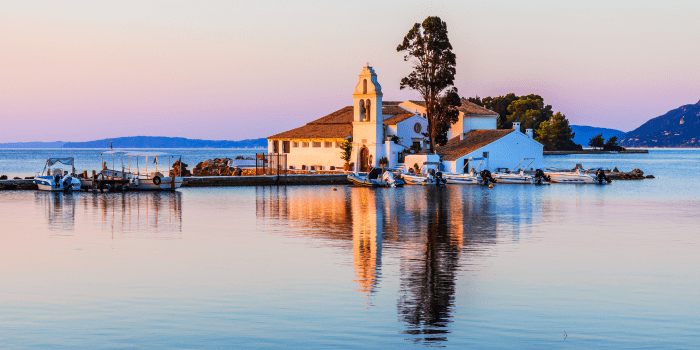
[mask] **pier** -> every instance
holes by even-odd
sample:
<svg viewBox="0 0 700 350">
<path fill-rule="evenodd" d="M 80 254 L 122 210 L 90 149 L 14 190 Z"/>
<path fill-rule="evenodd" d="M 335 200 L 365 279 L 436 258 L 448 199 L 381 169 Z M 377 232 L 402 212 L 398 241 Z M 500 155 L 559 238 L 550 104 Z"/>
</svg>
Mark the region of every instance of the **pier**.
<svg viewBox="0 0 700 350">
<path fill-rule="evenodd" d="M 188 177 L 184 178 L 183 188 L 190 187 L 223 187 L 246 186 L 265 186 L 308 185 L 345 185 L 350 184 L 347 178 L 347 174 L 338 174 L 298 175 L 290 174 L 286 176 L 269 175 L 253 176 L 214 176 Z M 0 180 L 0 190 L 37 190 L 37 186 L 32 179 L 19 179 L 15 180 Z"/>
</svg>

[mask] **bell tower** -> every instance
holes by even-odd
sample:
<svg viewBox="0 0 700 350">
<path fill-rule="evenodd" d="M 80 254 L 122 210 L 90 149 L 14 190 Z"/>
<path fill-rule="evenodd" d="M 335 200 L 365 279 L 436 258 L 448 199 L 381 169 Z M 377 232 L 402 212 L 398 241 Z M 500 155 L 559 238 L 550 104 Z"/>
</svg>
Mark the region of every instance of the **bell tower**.
<svg viewBox="0 0 700 350">
<path fill-rule="evenodd" d="M 353 127 L 353 142 L 356 146 L 356 152 L 363 156 L 357 158 L 359 165 L 368 164 L 374 166 L 378 166 L 378 160 L 384 156 L 384 133 L 382 109 L 382 95 L 381 86 L 378 82 L 377 75 L 373 69 L 368 63 L 362 70 L 359 76 L 359 81 L 355 88 L 353 95 L 353 107 L 354 112 Z M 360 167 L 358 167 L 360 171 L 365 171 Z"/>
</svg>

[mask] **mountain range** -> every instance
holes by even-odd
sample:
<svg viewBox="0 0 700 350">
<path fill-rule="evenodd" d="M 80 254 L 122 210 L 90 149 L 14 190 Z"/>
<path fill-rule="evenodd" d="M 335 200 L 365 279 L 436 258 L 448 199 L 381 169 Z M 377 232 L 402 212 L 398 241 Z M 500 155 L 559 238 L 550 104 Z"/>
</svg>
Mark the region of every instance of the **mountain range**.
<svg viewBox="0 0 700 350">
<path fill-rule="evenodd" d="M 700 100 L 698 103 L 686 105 L 680 107 L 672 110 L 661 116 L 651 119 L 636 129 L 627 133 L 621 143 L 624 147 L 696 147 L 700 146 Z"/>
</svg>

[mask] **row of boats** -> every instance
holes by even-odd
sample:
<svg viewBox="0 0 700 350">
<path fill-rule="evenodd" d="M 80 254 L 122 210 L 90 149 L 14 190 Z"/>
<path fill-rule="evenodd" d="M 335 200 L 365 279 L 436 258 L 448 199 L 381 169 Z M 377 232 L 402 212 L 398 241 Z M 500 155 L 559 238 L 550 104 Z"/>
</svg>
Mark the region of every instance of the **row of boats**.
<svg viewBox="0 0 700 350">
<path fill-rule="evenodd" d="M 514 184 L 524 184 L 547 185 L 552 183 L 571 184 L 597 184 L 601 185 L 610 184 L 610 180 L 602 169 L 591 169 L 583 170 L 578 167 L 571 171 L 556 169 L 549 169 L 545 171 L 538 169 L 533 172 L 526 172 L 525 169 L 533 162 L 535 158 L 525 158 L 511 171 L 493 173 L 486 169 L 479 170 L 485 158 L 470 158 L 468 162 L 479 161 L 478 165 L 472 168 L 466 173 L 458 174 L 444 173 L 434 169 L 418 169 L 421 171 L 394 171 L 382 168 L 374 168 L 366 173 L 353 173 L 348 175 L 348 179 L 355 185 L 373 187 L 399 187 L 405 185 L 439 185 L 452 184 L 471 185 Z"/>
<path fill-rule="evenodd" d="M 180 174 L 172 174 L 174 160 L 181 160 L 181 155 L 158 152 L 134 152 L 109 150 L 101 153 L 101 160 L 104 168 L 89 179 L 86 172 L 82 179 L 76 174 L 74 157 L 48 158 L 42 171 L 36 174 L 34 181 L 37 185 L 39 190 L 56 192 L 61 191 L 78 191 L 86 187 L 95 189 L 106 190 L 173 190 L 181 187 L 184 179 L 180 176 L 171 176 Z M 157 170 L 160 162 L 161 170 L 165 170 L 165 175 Z M 64 170 L 61 164 L 70 167 L 70 171 Z M 148 169 L 150 163 L 152 171 Z M 167 170 L 163 169 L 167 163 Z M 107 165 L 111 162 L 111 168 Z"/>
</svg>

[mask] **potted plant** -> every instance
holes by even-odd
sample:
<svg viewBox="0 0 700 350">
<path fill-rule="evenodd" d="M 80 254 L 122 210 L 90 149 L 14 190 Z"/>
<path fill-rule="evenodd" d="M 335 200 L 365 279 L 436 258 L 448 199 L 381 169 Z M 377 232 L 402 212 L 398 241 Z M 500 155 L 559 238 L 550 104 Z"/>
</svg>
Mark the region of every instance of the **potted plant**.
<svg viewBox="0 0 700 350">
<path fill-rule="evenodd" d="M 352 151 L 353 146 L 351 140 L 347 140 L 340 146 L 341 150 L 341 160 L 345 161 L 344 165 L 344 169 L 345 171 L 349 171 L 351 167 L 351 163 L 349 163 L 350 159 L 351 159 Z"/>
<path fill-rule="evenodd" d="M 387 157 L 381 157 L 378 162 L 380 166 L 380 167 L 384 167 L 388 165 L 389 161 L 388 161 Z"/>
</svg>

